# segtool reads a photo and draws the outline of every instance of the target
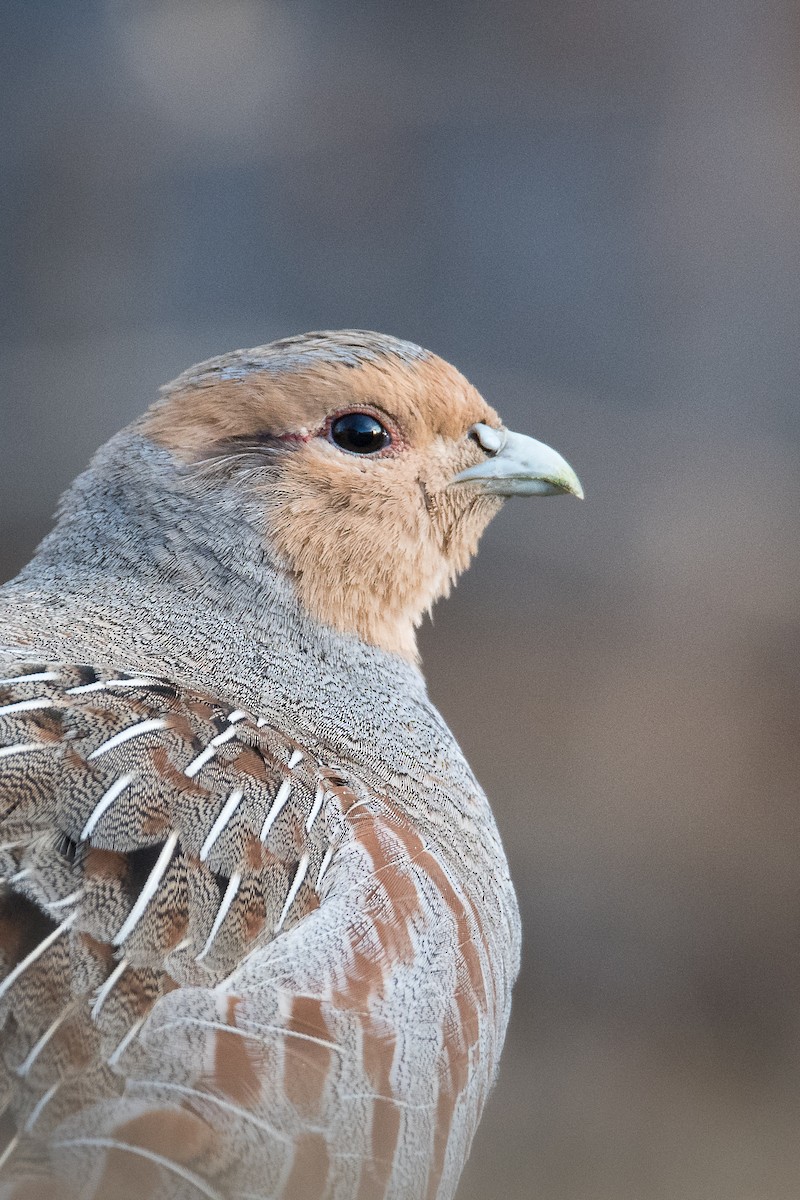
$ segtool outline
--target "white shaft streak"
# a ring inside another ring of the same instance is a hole
[[[324,875],[329,867],[335,848],[332,842],[328,847],[321,862],[315,885],[315,890],[318,890]]]
[[[309,834],[315,822],[327,793],[323,786],[319,784],[316,790],[312,805],[305,823],[305,830]]]
[[[211,1200],[224,1200],[223,1196],[211,1187],[199,1176],[167,1157],[140,1146],[122,1142],[114,1138],[96,1137],[66,1139],[53,1144],[55,1148],[68,1147],[93,1147],[126,1152],[145,1159],[175,1174]]]
[[[146,1015],[137,1019],[118,1044],[107,1060],[107,1064],[113,1067],[117,1064],[127,1048],[139,1032],[146,1019]]]
[[[341,1056],[347,1053],[344,1047],[337,1043],[277,1024],[260,1022],[251,1022],[244,1028],[199,1017],[184,1016],[158,1024],[159,1034],[162,1035],[171,1028],[182,1028],[191,1025],[204,1029],[222,1032],[249,1040],[257,1040],[257,1034],[264,1032],[309,1042],[323,1047]],[[214,989],[218,992],[223,988],[221,983]],[[155,1086],[162,1086],[160,1080]]]
[[[9,685],[15,683],[44,682],[58,679],[58,673],[53,671],[38,672],[0,679],[0,686]]]
[[[299,750],[295,749],[292,753],[288,762],[288,767],[290,770],[297,766],[302,761],[304,756]]]
[[[178,834],[174,831],[165,843],[127,918],[113,939],[113,944],[118,945],[122,944],[138,923],[151,900],[155,894],[168,867],[178,841]]]
[[[231,727],[215,735],[211,740],[209,744],[211,746],[216,747],[224,743],[234,737],[238,731],[234,728],[232,718],[228,718],[229,724]]]
[[[29,1115],[25,1123],[23,1132],[27,1134],[31,1132],[45,1107],[47,1105],[61,1085],[62,1080],[58,1080],[43,1094],[34,1106]]]
[[[50,744],[46,743],[17,743],[0,748],[0,759],[34,751],[39,751],[51,748]]]
[[[291,781],[287,779],[283,781],[279,787],[272,805],[264,821],[260,834],[260,839],[262,843],[266,841],[269,832],[275,820],[287,802],[289,798],[291,790]]]
[[[196,957],[197,962],[202,961],[210,951],[220,929],[236,896],[241,882],[242,876],[240,872],[235,872],[230,878],[225,892],[215,917],[205,945]]]
[[[73,912],[32,950],[25,958],[21,960],[5,978],[0,983],[0,998],[4,995],[13,985],[20,976],[47,951],[51,945],[69,929],[76,919],[77,913]]]
[[[158,1080],[157,1084],[142,1080],[127,1080],[126,1092],[157,1088],[158,1091],[171,1090],[183,1095],[198,1098],[202,1103],[216,1105],[226,1112],[263,1130],[276,1140],[289,1145],[292,1141],[292,1137],[256,1115],[246,1108],[235,1104],[211,1092],[188,1086],[162,1080]],[[219,1025],[219,1029],[226,1029],[231,1027]]]
[[[34,1045],[24,1060],[16,1069],[16,1074],[21,1078],[25,1078],[38,1057],[61,1026],[74,1011],[75,1005],[73,1002],[67,1006],[53,1021]]]
[[[205,764],[215,756],[218,747],[236,736],[237,732],[234,726],[213,737],[206,748],[192,760],[184,770],[184,774],[189,778],[193,778]]]
[[[206,860],[214,844],[227,825],[236,810],[244,795],[243,790],[235,789],[229,795],[213,824],[200,850],[199,857],[202,862]]]
[[[111,991],[122,975],[127,968],[129,959],[122,958],[101,986],[98,991],[90,1012],[90,1016],[93,1021],[96,1020],[103,1006]]]
[[[114,689],[150,687],[158,682],[154,677],[136,677],[127,679],[115,679],[103,681],[98,681],[88,684],[75,686],[65,690],[66,695],[75,695]]]
[[[309,855],[304,853],[298,863],[296,871],[288,892],[281,914],[275,927],[275,934],[280,931],[285,921],[291,907],[305,878],[309,864]]]
[[[300,1040],[320,1046],[343,1057],[347,1052],[342,1046],[333,1041],[315,1036],[304,1032],[273,1023],[251,1021],[248,1027],[254,1033],[262,1033],[275,1034],[288,1039]],[[286,1017],[289,1013],[281,1013]]]
[[[152,718],[137,723],[119,732],[104,742],[88,756],[88,760],[95,759],[124,743],[143,734],[167,728],[168,721],[163,718]]]
[[[21,712],[50,708],[54,706],[54,702],[50,699],[45,697],[36,698],[15,702],[0,706],[0,717],[5,716],[9,716]]]
[[[101,797],[85,824],[80,835],[81,842],[88,839],[102,816],[109,807],[130,784],[136,777],[132,774],[125,774],[115,781]]]
[[[66,896],[53,901],[47,902],[45,906],[50,911],[68,907],[78,902],[84,893],[84,888],[79,888]]]
[[[205,764],[215,756],[215,747],[209,745],[186,766],[184,773],[187,778],[193,778]]]
[[[21,1137],[17,1134],[13,1137],[12,1137],[0,1155],[0,1171],[15,1151]]]

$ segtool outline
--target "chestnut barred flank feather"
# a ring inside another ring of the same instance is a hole
[[[0,1200],[256,1200],[451,1200],[497,1067],[518,963],[519,920],[502,847],[485,797],[428,696],[416,663],[414,630],[424,611],[466,565],[489,518],[512,491],[580,491],[573,473],[552,450],[504,430],[496,416],[455,370],[416,346],[358,331],[309,335],[210,361],[181,376],[149,413],[105,447],[63,500],[58,525],[27,568],[0,595]]]

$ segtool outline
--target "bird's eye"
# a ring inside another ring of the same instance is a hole
[[[356,454],[373,454],[386,448],[391,442],[390,435],[380,422],[370,414],[361,412],[352,412],[335,418],[330,427],[330,440],[342,450]]]

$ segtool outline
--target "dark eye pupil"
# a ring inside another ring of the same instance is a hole
[[[333,421],[330,432],[331,440],[342,449],[352,453],[365,454],[375,453],[390,444],[390,436],[381,423],[369,414],[356,412],[343,415]]]

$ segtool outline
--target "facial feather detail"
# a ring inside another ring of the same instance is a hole
[[[475,552],[481,533],[503,503],[500,497],[448,487],[457,473],[485,459],[486,454],[470,432],[477,422],[500,429],[500,418],[460,373],[438,357],[395,339],[357,333],[348,335],[311,335],[202,363],[164,389],[164,397],[144,419],[143,432],[186,464],[207,471],[209,483],[243,488],[243,508],[292,577],[299,600],[320,621],[414,662],[417,658],[415,629],[436,600],[448,592]],[[392,443],[378,454],[350,454],[334,444],[329,435],[332,418],[351,411],[371,414],[390,434]]]

